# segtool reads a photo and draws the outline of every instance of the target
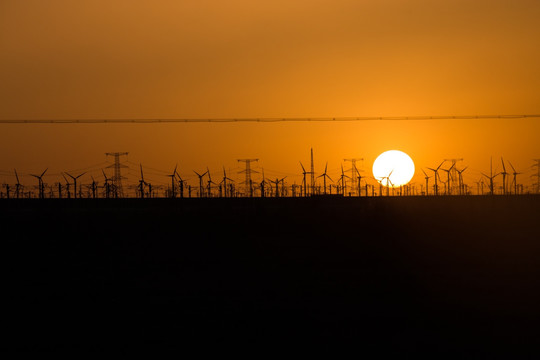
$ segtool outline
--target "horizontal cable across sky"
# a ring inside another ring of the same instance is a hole
[[[56,124],[87,123],[206,123],[255,122],[267,123],[274,122],[327,122],[376,121],[380,121],[435,120],[464,120],[487,119],[540,119],[540,114],[529,114],[527,115],[473,115],[451,116],[396,116],[374,117],[323,117],[289,118],[155,118],[133,119],[0,119],[0,124],[47,124],[51,123]]]

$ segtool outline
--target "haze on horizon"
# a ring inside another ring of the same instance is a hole
[[[537,44],[540,37],[540,3],[534,0],[492,1],[297,1],[131,1],[1,0],[0,5],[0,119],[133,118],[326,117],[373,116],[540,114],[540,51]],[[81,168],[105,161],[105,152],[129,151],[131,161],[167,171],[177,163],[187,172],[208,166],[218,172],[222,166],[235,169],[238,158],[259,158],[261,167],[300,174],[298,161],[309,162],[309,148],[314,147],[317,170],[321,171],[326,161],[336,170],[343,158],[364,157],[366,171],[379,153],[395,148],[410,154],[418,168],[437,166],[443,158],[461,158],[477,173],[489,170],[489,157],[509,159],[519,171],[530,171],[533,158],[539,158],[540,119],[520,120],[416,121],[394,122],[238,124],[28,125],[0,125],[0,170],[5,171],[38,172],[49,166],[55,172]],[[423,176],[418,169],[416,182],[421,182]]]

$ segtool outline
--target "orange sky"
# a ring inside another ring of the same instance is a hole
[[[125,118],[154,118],[303,117],[540,114],[540,1],[518,1],[404,1],[396,0],[364,1],[181,1],[1,0],[0,5],[0,119]],[[326,160],[336,179],[343,158],[363,157],[366,171],[381,151],[398,148],[410,154],[418,167],[437,166],[443,158],[464,158],[463,166],[470,165],[469,182],[477,180],[481,171],[488,172],[490,155],[499,163],[502,155],[525,173],[521,181],[528,183],[533,158],[540,158],[540,119],[523,120],[414,121],[400,122],[227,124],[39,125],[0,125],[0,181],[13,181],[7,173],[15,167],[23,174],[39,172],[49,166],[51,174],[98,165],[106,161],[105,152],[128,151],[132,169],[135,163],[166,171],[178,163],[184,175],[209,167],[217,175],[222,166],[238,172],[237,158],[258,158],[268,176],[289,176],[290,181],[300,181],[298,160],[309,165],[309,148],[314,147],[316,171],[322,171]],[[155,182],[168,180],[149,171]],[[135,182],[136,171],[129,172]]]

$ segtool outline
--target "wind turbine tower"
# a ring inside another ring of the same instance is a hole
[[[107,168],[114,168],[114,175],[112,180],[114,187],[115,193],[115,197],[123,197],[122,179],[121,172],[121,168],[128,168],[127,166],[120,163],[120,156],[128,155],[128,152],[116,152],[112,153],[106,153],[106,156],[114,156],[115,161],[114,164],[107,166]]]

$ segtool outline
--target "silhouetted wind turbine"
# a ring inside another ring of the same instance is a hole
[[[281,178],[283,179],[278,179],[277,177],[275,181],[270,180],[270,182],[274,183],[275,184],[275,188],[276,194],[275,192],[275,197],[279,197],[279,185],[286,177]]]
[[[176,163],[174,170],[172,174],[165,176],[171,177],[171,197],[174,198],[176,197],[175,184],[175,176],[177,173],[177,165]]]
[[[104,185],[105,189],[106,198],[109,198],[110,196],[110,184],[109,182],[110,180],[106,175],[103,169],[102,170],[102,171],[105,181]],[[69,193],[69,188],[68,191]]]
[[[326,188],[327,190],[326,183],[326,178],[333,182],[333,180],[327,174],[327,164],[326,162],[324,173],[318,176],[317,178],[322,177],[323,177],[324,189],[323,193],[326,195]]]
[[[212,184],[217,185],[216,183],[212,181],[210,173],[208,167],[207,168],[207,172],[206,172],[208,175],[207,187],[208,197],[211,197],[211,186]]]
[[[424,170],[422,169],[423,174],[424,172],[426,183],[426,194],[425,194],[426,196],[429,195],[429,179],[430,177],[426,174]]]
[[[77,198],[77,179],[86,173],[87,172],[84,172],[81,174],[75,177],[66,172],[65,174],[72,178],[74,182],[74,197]]]
[[[307,187],[306,176],[307,174],[311,174],[311,172],[307,172],[303,166],[301,162],[300,161],[301,168],[302,166],[303,175],[303,179],[302,184],[303,182],[304,197],[308,196],[307,195]]]
[[[96,197],[97,193],[96,195],[97,185],[98,183],[94,180],[93,176],[91,176],[92,180],[91,188],[92,190],[92,194],[93,198],[96,198],[97,196]]]
[[[264,173],[264,169],[262,169],[262,180],[260,184],[261,193],[261,197],[265,198],[265,192],[266,182]]]
[[[350,180],[350,177],[344,174],[343,166],[341,164],[341,175],[339,181],[338,179],[338,184],[341,180],[342,188],[342,195],[345,195],[345,178],[349,178]]]
[[[44,184],[42,178],[48,169],[48,168],[46,169],[40,174],[42,175],[29,174],[32,176],[38,179],[38,184],[39,198],[43,199],[44,197]]]
[[[503,157],[501,157],[501,161],[503,169],[504,170],[500,173],[503,177],[503,195],[506,195],[507,186],[506,181],[506,176],[508,173],[506,171],[504,162]]]
[[[492,160],[490,157],[490,176],[487,175],[483,173],[481,174],[483,175],[490,180],[490,195],[494,195],[494,184],[493,179],[501,173],[494,174],[493,176],[492,167]]]
[[[429,168],[426,168],[434,172],[434,176],[435,186],[434,184],[435,195],[438,195],[438,185],[437,180],[439,176],[438,173],[438,171],[444,162],[444,161],[435,169]]]
[[[182,179],[182,178],[178,172],[176,172],[176,177],[177,175],[178,180],[180,195],[181,198],[184,198],[184,191],[185,183],[186,181]]]
[[[202,175],[194,171],[194,172],[199,178],[199,197],[203,197],[204,193],[204,189],[203,182],[202,180],[204,176],[205,176],[207,172],[203,173]]]
[[[17,182],[15,186],[16,186],[16,198],[18,199],[19,197],[21,185],[19,181],[18,175],[16,169],[14,169],[15,175]]]
[[[220,183],[220,187],[222,183],[223,184],[224,194],[226,198],[227,196],[227,180],[232,181],[230,182],[235,181],[229,178],[228,179],[224,166],[223,168],[223,173],[224,175],[222,181]],[[263,176],[264,178],[264,175]]]
[[[458,172],[458,178],[460,193],[458,194],[462,195],[463,194],[465,189],[464,190],[463,178],[462,174],[468,167],[467,165],[464,169],[460,170],[459,171],[456,167],[456,171]]]
[[[139,181],[139,185],[140,197],[143,198],[144,198],[144,186],[149,184],[144,180],[144,178],[142,166],[142,164],[140,164],[140,168],[141,178]]]
[[[391,185],[393,189],[393,184],[390,179],[391,174],[393,173],[394,169],[392,169],[388,175],[389,176],[383,177],[381,177],[381,184],[383,180],[386,179],[387,185],[386,183],[386,188],[387,196],[389,196],[389,191],[390,185]]]
[[[518,190],[517,179],[517,175],[522,174],[517,172],[509,160],[509,163],[513,171],[513,179],[512,183],[514,188],[514,194],[516,195],[518,193],[517,188]]]
[[[448,169],[440,169],[443,171],[447,172],[446,193],[449,195],[451,194],[451,171],[455,165],[457,163],[453,163],[451,167]]]

